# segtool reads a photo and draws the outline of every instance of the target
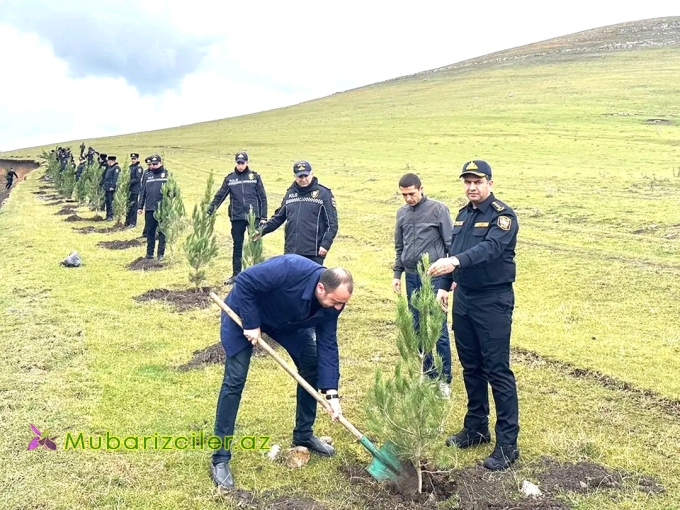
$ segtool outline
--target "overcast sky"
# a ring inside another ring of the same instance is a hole
[[[0,0],[0,150],[156,129],[245,114],[290,105],[351,88],[454,63],[496,51],[606,25],[656,17],[680,15],[677,1],[605,2],[574,0],[559,3],[540,1],[404,1],[404,8],[393,1],[314,1],[124,0]]]

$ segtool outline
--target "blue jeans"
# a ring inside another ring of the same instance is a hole
[[[224,378],[218,399],[214,431],[214,435],[220,437],[224,445],[224,436],[234,436],[236,418],[249,367],[253,349],[251,344],[233,356],[226,357]],[[318,371],[317,352],[314,329],[305,329],[284,336],[295,336],[299,342],[304,342],[305,346],[299,357],[293,359],[300,375],[313,387],[317,388],[317,375]],[[312,429],[316,416],[317,401],[301,386],[297,384],[297,397],[296,424],[293,433],[293,443],[305,441],[312,437],[313,433]],[[212,462],[216,464],[231,461],[231,451],[222,448],[214,452]],[[284,339],[283,335],[276,335],[275,333],[271,336],[276,340]]]
[[[451,372],[451,349],[446,315],[445,315],[440,336],[436,344],[436,350],[442,361],[443,377],[443,381],[450,384],[452,379]],[[413,315],[413,321],[414,327],[417,331],[419,327],[419,312],[411,306],[411,298],[414,291],[420,289],[422,285],[420,277],[417,273],[405,273],[406,290],[409,303],[409,308]],[[439,378],[441,374],[438,374],[434,365],[432,354],[429,352],[424,361],[423,368],[430,377],[435,378]],[[438,289],[441,277],[434,277],[431,282],[435,295]]]

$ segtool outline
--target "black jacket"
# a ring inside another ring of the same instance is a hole
[[[75,175],[76,181],[79,181],[82,175],[85,170],[86,166],[86,164],[84,162],[79,164],[75,172]]]
[[[129,194],[139,194],[141,190],[142,178],[144,172],[143,168],[139,163],[135,163],[129,167],[130,177]]]
[[[104,191],[108,191],[116,188],[118,177],[121,170],[119,165],[117,163],[108,167],[105,172],[103,177],[102,184]]]
[[[338,231],[338,222],[334,196],[330,189],[319,184],[315,176],[311,184],[305,188],[301,188],[295,183],[286,191],[281,206],[270,220],[263,227],[263,235],[274,231],[286,221],[285,233],[284,254],[292,253],[304,256],[318,256],[319,246],[329,250]]]
[[[220,188],[215,195],[209,207],[209,214],[211,214],[220,207],[229,194],[231,196],[230,203],[228,208],[228,212],[230,220],[247,220],[251,205],[257,219],[267,219],[267,198],[261,177],[248,167],[242,172],[234,171],[226,176]]]
[[[7,181],[12,182],[14,178],[18,178],[18,176],[14,170],[10,170],[6,175],[6,177]]]
[[[140,194],[138,209],[143,209],[146,211],[155,211],[162,198],[162,187],[168,181],[169,174],[162,166],[148,173],[148,176],[145,181]]]
[[[460,287],[471,290],[505,288],[515,282],[516,268],[514,259],[518,231],[519,227],[515,213],[508,205],[495,198],[493,193],[475,209],[470,202],[460,209],[454,223],[449,254],[458,258],[460,265],[453,274],[445,275],[439,288],[449,290],[454,279]]]

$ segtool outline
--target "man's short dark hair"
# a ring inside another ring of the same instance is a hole
[[[418,175],[411,173],[407,173],[402,176],[399,181],[399,188],[408,188],[413,186],[419,189],[422,185],[421,181]]]
[[[350,295],[353,291],[353,278],[350,272],[343,268],[336,268],[326,269],[321,275],[319,282],[324,285],[326,292],[332,292],[342,285],[346,285]]]

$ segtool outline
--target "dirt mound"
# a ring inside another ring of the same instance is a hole
[[[72,206],[65,206],[55,213],[55,215],[71,215],[75,216],[76,208]],[[73,220],[64,220],[67,221],[75,221]]]
[[[545,457],[527,466],[535,476],[524,475],[515,468],[501,472],[490,472],[479,464],[449,471],[423,472],[423,494],[402,494],[394,487],[376,482],[363,466],[351,465],[342,466],[338,469],[357,488],[356,497],[361,499],[356,502],[369,508],[382,509],[436,509],[445,501],[453,500],[461,510],[493,509],[498,510],[569,510],[568,506],[554,498],[559,494],[566,492],[586,493],[604,489],[611,490],[622,490],[624,478],[636,478],[594,463],[586,462],[560,464],[554,459]],[[518,481],[526,476],[534,480],[543,494],[541,498],[526,497],[518,490]],[[637,489],[643,492],[662,492],[663,488],[654,480],[644,477],[637,477]]]
[[[130,270],[159,270],[165,267],[154,259],[147,259],[143,257],[139,257],[126,267]],[[85,227],[88,228],[95,228],[93,227]]]
[[[115,250],[119,250],[142,246],[142,243],[136,239],[124,241],[120,240],[108,241],[102,241],[96,244],[97,246],[109,249]]]
[[[199,368],[213,364],[223,365],[225,362],[225,353],[220,341],[201,350],[194,351],[192,359],[188,362],[178,367],[179,371],[186,371]],[[273,349],[277,349],[280,345],[265,333],[262,337]],[[253,356],[257,357],[268,356],[267,352],[261,349],[258,345],[253,348]]]
[[[186,371],[202,367],[213,364],[223,365],[225,362],[225,353],[221,343],[218,342],[209,346],[204,349],[194,351],[192,359],[187,363],[179,366],[177,370]]]
[[[206,308],[210,306],[212,302],[208,295],[212,289],[209,287],[203,287],[197,292],[193,289],[178,290],[158,289],[152,289],[139,296],[134,298],[136,301],[141,302],[156,300],[168,302],[174,304],[178,311],[185,311],[193,309],[197,309]],[[139,241],[135,241],[140,245]]]
[[[118,224],[111,227],[105,227],[97,228],[92,226],[84,227],[74,228],[75,231],[83,234],[94,233],[108,233],[117,232],[123,230],[124,226],[122,224]],[[91,220],[73,215],[73,216],[66,218],[65,221],[91,221]]]

